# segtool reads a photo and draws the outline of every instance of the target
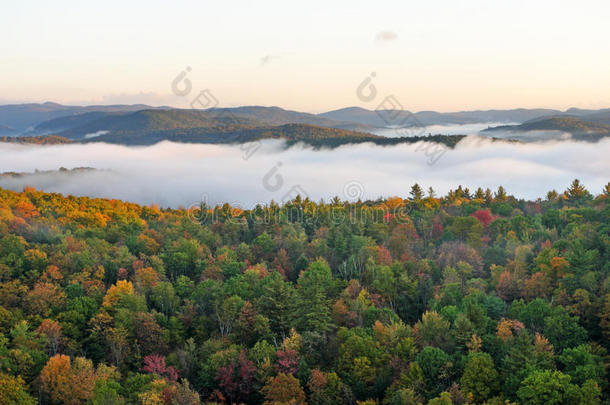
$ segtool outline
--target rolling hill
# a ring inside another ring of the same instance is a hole
[[[415,137],[401,137],[391,138],[360,132],[302,124],[288,124],[276,126],[256,126],[240,125],[234,122],[235,118],[216,118],[217,125],[207,126],[176,128],[145,132],[141,131],[117,131],[84,140],[80,142],[102,142],[129,145],[151,145],[165,140],[174,142],[220,144],[238,144],[270,139],[276,139],[285,140],[288,145],[302,143],[318,147],[335,147],[346,144],[369,142],[381,145],[392,145],[402,143],[413,143],[423,140],[444,144],[451,147],[465,137],[460,135],[448,136],[443,135]],[[227,122],[223,127],[222,122]]]
[[[96,134],[102,135],[117,136],[125,138],[140,138],[162,133],[168,134],[182,132],[189,130],[201,133],[222,133],[265,125],[252,119],[239,117],[231,115],[199,110],[143,110],[126,114],[107,114],[97,119],[61,132],[58,134],[71,139],[84,139]]]
[[[140,104],[130,105],[103,105],[81,106],[68,106],[50,102],[44,103],[15,104],[5,105],[0,105],[0,125],[7,126],[13,128],[19,132],[23,132],[31,129],[42,122],[56,118],[96,111],[97,112],[126,112],[158,108]],[[157,107],[160,108],[168,108],[166,107]]]
[[[547,109],[513,109],[511,110],[494,110],[466,111],[447,113],[441,113],[433,111],[423,111],[412,113],[416,120],[422,125],[433,125],[466,124],[492,122],[522,122],[539,117],[553,115],[561,113],[560,111]],[[350,122],[378,127],[388,126],[386,122],[380,115],[397,114],[404,114],[406,111],[380,110],[381,114],[374,110],[369,110],[358,107],[350,107],[319,114],[319,116],[329,119]],[[411,125],[415,125],[413,119]]]
[[[340,122],[319,117],[313,114],[285,110],[278,107],[252,107],[218,108],[205,110],[183,109],[149,109],[132,112],[104,112],[98,111],[56,118],[38,124],[32,132],[36,134],[41,134],[59,133],[72,139],[82,138],[89,134],[97,134],[101,132],[115,133],[136,130],[140,130],[146,133],[155,132],[162,130],[192,128],[209,128],[215,126],[219,119],[226,121],[228,117],[246,127],[257,126],[276,126],[288,124],[305,124],[331,128],[367,131],[369,127],[353,123]]]
[[[283,139],[290,142],[304,142],[314,144],[359,142],[376,139],[381,137],[371,134],[340,129],[322,127],[305,124],[287,124],[276,126],[266,126],[256,121],[240,118],[225,116],[221,116],[207,120],[203,119],[199,122],[193,122],[193,126],[170,127],[166,125],[146,125],[144,130],[112,130],[106,134],[84,140],[86,142],[103,142],[133,145],[145,145],[167,140],[178,142],[223,144],[228,143],[242,143],[266,139]],[[153,120],[154,124],[159,123]]]
[[[0,138],[0,142],[10,143],[27,144],[52,145],[53,144],[64,144],[71,143],[71,140],[63,137],[50,135],[48,136],[35,136],[9,137],[5,136]]]
[[[482,133],[494,134],[501,133],[516,134],[520,137],[529,138],[535,140],[541,136],[541,134],[547,133],[546,138],[550,135],[553,139],[552,133],[555,133],[557,138],[559,138],[566,133],[570,134],[573,139],[595,141],[610,135],[610,125],[602,122],[596,122],[591,120],[573,116],[563,115],[559,116],[545,117],[531,120],[519,125],[513,125],[501,126],[485,129]]]
[[[359,125],[353,122],[325,118],[319,115],[288,110],[278,107],[245,106],[244,107],[226,108],[218,108],[206,110],[208,112],[223,115],[230,115],[242,118],[246,118],[258,121],[267,125],[271,125],[276,126],[288,124],[305,124],[331,128],[349,129],[353,130],[357,129],[364,130],[369,129],[367,126]]]
[[[10,127],[2,125],[0,125],[0,136],[6,136],[15,134],[17,131],[14,129]]]
[[[313,114],[283,109],[279,107],[247,106],[231,108],[216,108],[204,110],[178,109],[140,105],[90,106],[66,106],[55,103],[0,105],[0,136],[17,135],[33,136],[56,135],[76,141],[104,140],[108,142],[132,144],[148,144],[167,139],[194,142],[230,142],[251,138],[279,138],[295,141],[301,137],[311,142],[317,142],[326,137],[334,142],[338,139],[365,139],[375,130],[404,122],[403,126],[458,125],[489,122],[523,122],[519,125],[508,125],[492,128],[485,131],[488,135],[509,137],[513,133],[514,139],[537,140],[531,133],[543,131],[555,131],[559,133],[568,133],[579,139],[596,140],[608,135],[610,124],[610,110],[591,110],[572,108],[565,112],[547,109],[523,109],[467,111],[444,113],[432,111],[422,111],[412,114],[404,111],[392,110],[373,111],[358,107],[350,107],[319,114]],[[340,135],[323,129],[337,129],[353,132]]]
[[[586,119],[588,121],[610,125],[610,110],[603,110],[588,114],[580,118]]]
[[[95,111],[79,114],[66,116],[44,121],[35,127],[32,132],[39,134],[43,134],[56,133],[68,130],[74,128],[82,127],[107,116],[114,116],[124,114],[126,112],[110,112]]]

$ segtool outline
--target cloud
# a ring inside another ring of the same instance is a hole
[[[373,129],[373,133],[379,135],[388,137],[415,136],[423,134],[442,135],[472,135],[490,138],[497,138],[514,140],[518,140],[522,142],[536,142],[558,140],[568,140],[572,138],[571,133],[554,130],[540,131],[542,130],[521,132],[504,130],[488,131],[483,130],[497,126],[516,125],[519,123],[495,122],[487,122],[483,123],[456,124],[449,124],[425,125],[412,131],[404,131],[399,128],[383,128]]]
[[[376,40],[380,42],[390,42],[395,40],[399,37],[398,36],[395,32],[391,31],[380,31],[376,36]]]
[[[281,59],[283,56],[283,54],[273,55],[274,54],[270,54],[263,56],[260,60],[260,62],[261,66],[265,66],[269,64],[270,62],[274,60]]]
[[[110,132],[106,130],[101,130],[93,133],[89,133],[84,135],[84,138],[87,139],[98,137],[106,134]]]
[[[419,134],[419,131],[425,134],[460,135],[482,135],[492,137],[497,136],[493,133],[481,133],[482,130],[499,125],[511,125],[514,123],[498,122],[487,122],[483,123],[459,124],[447,124],[427,125],[423,125],[423,131],[417,130],[418,131],[413,131],[414,135]],[[404,131],[394,128],[379,128],[372,131],[376,134],[389,137],[397,137],[404,136]]]
[[[145,147],[132,147],[99,143],[44,146],[20,145],[0,143],[0,172],[13,171],[56,170],[60,167],[93,167],[101,170],[74,173],[36,174],[18,178],[0,177],[0,186],[18,191],[29,185],[50,192],[120,199],[145,204],[157,203],[162,206],[187,207],[204,199],[211,204],[227,202],[244,207],[273,200],[279,201],[298,192],[316,201],[322,198],[328,200],[335,196],[348,200],[351,195],[343,195],[348,185],[356,183],[364,200],[397,195],[406,198],[412,184],[417,183],[426,188],[432,186],[440,195],[461,185],[472,190],[479,186],[494,189],[501,185],[518,197],[532,199],[543,197],[551,189],[564,190],[574,178],[578,178],[594,193],[599,193],[607,182],[610,171],[610,138],[594,143],[563,141],[521,144],[491,141],[480,137],[468,137],[446,153],[433,165],[420,144],[404,144],[388,147],[366,144],[350,145],[330,150],[317,150],[301,145],[288,148],[280,141],[265,141],[247,160],[245,146],[224,145],[183,144],[167,142]]]

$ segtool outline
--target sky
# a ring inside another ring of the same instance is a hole
[[[68,104],[142,103],[180,107],[199,106],[275,105],[300,111],[319,112],[355,105],[374,110],[385,97],[393,94],[404,108],[414,111],[426,110],[447,111],[523,107],[570,108],[610,108],[610,4],[607,0],[561,1],[533,0],[504,2],[443,0],[421,1],[316,1],[301,2],[271,1],[108,1],[101,2],[20,0],[2,4],[3,22],[0,26],[0,103],[53,101]],[[369,77],[362,89],[374,89],[375,97],[364,97],[356,90]],[[172,91],[172,83],[183,71],[185,75]],[[191,91],[174,91],[183,90],[187,78]],[[208,98],[196,98],[205,89]]]

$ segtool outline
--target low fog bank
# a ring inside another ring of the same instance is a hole
[[[536,142],[556,140],[561,140],[563,141],[572,139],[572,133],[556,130],[548,130],[544,131],[540,130],[532,131],[523,131],[497,130],[493,131],[489,131],[481,132],[480,135],[488,137],[517,140],[523,142]]]
[[[431,159],[430,154],[436,144],[416,143],[385,147],[368,144],[350,145],[331,150],[314,150],[300,144],[287,149],[282,141],[267,141],[255,146],[186,144],[165,142],[145,147],[130,147],[100,143],[46,146],[0,144],[0,172],[33,172],[37,170],[56,170],[61,167],[93,167],[101,170],[96,171],[41,173],[20,177],[0,177],[0,187],[20,191],[27,185],[50,192],[127,200],[143,204],[155,203],[165,207],[191,206],[204,199],[210,204],[227,202],[244,207],[291,198],[299,192],[315,200],[337,196],[343,199],[372,199],[396,195],[406,197],[412,184],[416,182],[426,188],[432,186],[439,195],[460,185],[473,189],[479,186],[494,189],[501,185],[518,197],[533,199],[544,196],[551,189],[564,190],[573,178],[580,178],[592,193],[598,194],[610,178],[610,138],[594,143],[568,141],[521,144],[491,141],[481,137],[467,137],[454,150],[449,149]]]
[[[403,137],[424,136],[430,134],[435,135],[439,134],[444,135],[471,135],[505,139],[516,140],[523,142],[541,142],[555,140],[568,140],[572,138],[572,133],[555,130],[549,130],[521,131],[509,130],[510,126],[519,125],[519,123],[495,122],[487,122],[485,123],[461,124],[431,125],[422,127],[400,128],[382,128],[371,131],[377,135],[393,138],[398,137]],[[498,127],[501,128],[491,131],[486,131],[487,129]]]
[[[388,137],[412,136],[434,134],[451,135],[485,135],[484,133],[480,134],[480,131],[498,126],[517,125],[520,123],[504,122],[486,122],[484,123],[460,124],[432,125],[424,126],[420,128],[416,127],[404,129],[398,128],[382,128],[371,131],[377,135]],[[485,136],[494,136],[492,132]]]

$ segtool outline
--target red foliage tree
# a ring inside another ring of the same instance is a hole
[[[165,359],[162,355],[154,354],[153,355],[149,355],[144,358],[144,365],[142,368],[143,371],[154,374],[158,375],[171,382],[177,381],[178,375],[178,371],[171,366],[166,366]]]
[[[519,294],[520,290],[519,286],[518,281],[515,275],[507,271],[505,271],[500,274],[498,283],[496,287],[496,291],[499,297],[506,301],[511,301],[516,298]]]
[[[298,351],[290,349],[283,351],[277,351],[277,361],[275,365],[275,368],[278,373],[282,373],[290,375],[294,375],[298,370],[299,358]]]
[[[223,394],[229,399],[230,403],[238,403],[245,402],[252,391],[255,381],[255,377],[257,370],[253,362],[248,359],[245,351],[241,351],[239,357],[227,365],[219,368],[217,372],[216,379]]]
[[[485,209],[486,210],[478,210],[471,214],[474,217],[484,226],[487,227],[490,223],[494,221],[495,218],[489,210]]]

